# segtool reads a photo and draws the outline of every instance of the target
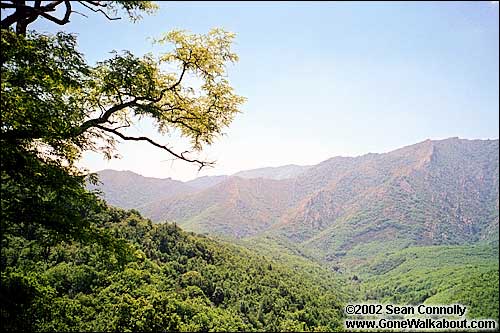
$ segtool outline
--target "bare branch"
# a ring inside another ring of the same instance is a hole
[[[14,24],[19,18],[19,14],[16,12],[13,13],[2,20],[1,21],[1,28],[4,29],[5,29]]]
[[[118,20],[122,18],[118,17],[110,17],[106,12],[99,8],[100,9],[96,9],[86,4],[86,2],[94,6],[106,7],[107,6],[103,4],[99,4],[99,2],[93,1],[77,1],[81,4],[87,8],[94,12],[99,12],[103,14],[107,19],[112,20]]]
[[[174,89],[181,83],[186,71],[187,71],[188,65],[191,63],[187,62],[183,62],[183,66],[181,74],[177,82],[167,89],[168,90],[172,90]],[[191,58],[191,54],[192,52],[190,49],[190,54],[189,59]]]
[[[71,3],[69,0],[65,0],[67,1],[64,1],[66,7],[66,11],[64,17],[61,19],[55,17],[44,12],[45,11],[40,12],[40,15],[45,18],[57,24],[62,25],[63,25],[69,22],[70,15],[72,11],[71,8]]]
[[[85,14],[74,10],[73,9],[72,13],[78,14],[86,18],[88,18],[88,15]]]
[[[61,3],[65,2],[67,7],[71,8],[70,1],[62,1],[64,0],[53,1],[46,5],[41,6],[41,1],[36,0],[33,7],[26,5],[24,1],[13,2],[12,4],[3,2],[1,4],[1,8],[15,8],[16,11],[1,21],[1,28],[7,28],[15,23],[16,23],[16,30],[18,34],[25,34],[27,26],[34,21],[40,16],[42,16],[54,22],[62,25],[69,22],[69,17],[68,8],[64,19],[59,19],[47,14],[47,12],[55,11],[55,8]]]
[[[177,158],[191,163],[195,163],[199,164],[199,171],[204,167],[209,166],[213,166],[215,163],[215,161],[203,161],[196,159],[192,159],[185,156],[185,154],[189,153],[187,150],[179,154],[173,151],[169,147],[160,144],[154,141],[147,137],[135,137],[127,136],[119,132],[115,129],[109,128],[99,125],[95,125],[95,127],[107,132],[111,133],[119,137],[124,140],[129,141],[145,141],[157,147],[167,151],[172,155]]]
[[[26,20],[26,27],[33,22],[38,18],[38,14],[34,14]],[[35,10],[39,10],[41,6],[41,0],[36,0],[34,4],[34,8]]]
[[[86,2],[92,5],[100,7],[107,7],[108,5],[108,4],[102,1],[84,1],[82,2]],[[81,2],[83,1],[78,1]]]
[[[42,1],[36,0],[34,2],[34,6],[27,5],[25,1],[14,1],[8,2],[4,1],[0,2],[0,9],[15,9],[14,13],[0,20],[1,28],[7,28],[15,24],[16,24],[16,31],[20,34],[25,34],[26,32],[27,26],[41,16],[57,24],[61,25],[68,24],[71,13],[75,13],[87,17],[87,15],[80,12],[71,10],[71,1],[67,0],[62,0],[52,1],[42,7]],[[76,1],[94,12],[101,12],[108,20],[119,20],[121,17],[110,17],[102,8],[106,8],[109,4],[99,1]],[[66,11],[62,19],[48,14],[48,12],[52,12],[56,10],[56,7],[64,2],[66,6]],[[101,7],[101,8],[93,8],[95,7]]]
[[[17,8],[21,5],[14,3],[7,3],[2,2],[0,3],[0,7],[1,9],[12,8]]]

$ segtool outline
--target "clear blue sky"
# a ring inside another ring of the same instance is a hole
[[[234,50],[240,55],[240,62],[230,68],[228,77],[238,93],[249,99],[225,135],[201,155],[218,161],[217,167],[197,173],[196,168],[183,162],[165,162],[171,158],[162,151],[144,144],[128,143],[119,145],[121,159],[108,162],[94,154],[86,154],[81,164],[94,171],[105,168],[126,169],[145,175],[187,180],[201,175],[228,174],[244,169],[289,164],[313,164],[337,155],[352,156],[373,152],[383,152],[428,139],[439,139],[456,136],[470,139],[499,137],[499,11],[498,2],[479,2],[408,3],[396,2],[363,3],[359,2],[164,2],[157,13],[134,24],[126,19],[110,22],[101,16],[90,13],[88,19],[75,14],[65,30],[78,33],[80,49],[91,63],[108,57],[111,50],[130,50],[139,55],[150,51],[159,52],[147,39],[176,28],[203,33],[216,26],[237,33]],[[177,138],[154,136],[160,141],[181,145]],[[135,130],[147,135],[151,134],[151,127],[144,123]],[[41,22],[35,28],[53,31],[54,24]]]

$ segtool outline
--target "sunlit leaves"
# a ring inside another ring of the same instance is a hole
[[[16,227],[36,223],[73,234],[78,226],[88,226],[90,212],[99,205],[95,197],[84,190],[85,179],[74,165],[85,151],[96,151],[111,159],[115,154],[115,138],[123,138],[127,128],[144,118],[153,119],[161,133],[175,129],[191,140],[192,148],[198,151],[205,144],[210,144],[230,123],[244,99],[234,93],[226,77],[226,65],[238,58],[229,49],[234,36],[221,30],[214,30],[205,35],[192,35],[182,32],[169,33],[163,42],[174,43],[174,49],[158,57],[152,55],[136,56],[130,52],[114,53],[110,59],[99,62],[94,66],[88,65],[77,49],[75,36],[63,33],[48,35],[31,32],[25,36],[3,29],[1,37],[2,54],[1,59],[1,130],[4,190],[12,199],[6,201],[3,214],[10,222],[17,221]],[[164,149],[182,159],[183,153],[175,154],[172,150]],[[166,65],[167,60],[172,62],[170,69]]]
[[[130,19],[135,22],[142,18],[141,13],[152,14],[158,10],[159,6],[155,3],[151,1],[143,1],[127,0],[122,1],[107,1],[107,9],[110,14],[115,15],[122,9],[126,11]]]
[[[113,157],[115,131],[126,134],[125,130],[143,117],[153,118],[160,132],[165,134],[175,129],[190,140],[193,150],[201,150],[204,144],[212,144],[214,140],[232,121],[245,99],[235,94],[227,78],[226,65],[237,60],[237,55],[230,50],[234,35],[217,28],[204,35],[196,35],[178,31],[171,32],[157,42],[169,49],[167,43],[173,44],[174,48],[157,57],[150,55],[139,57],[127,51],[114,53],[110,59],[99,62],[93,67],[86,64],[82,56],[76,49],[75,36],[60,33],[54,36],[30,33],[26,36],[19,36],[9,30],[2,34],[2,96],[2,131],[6,137],[22,143],[25,148],[46,156],[57,158],[70,165],[86,150],[98,151],[109,157]]]
[[[245,99],[235,94],[227,78],[226,67],[228,63],[237,61],[237,56],[230,48],[234,35],[219,29],[215,29],[204,35],[194,35],[179,31],[172,31],[156,42],[160,44],[174,43],[174,50],[161,55],[157,61],[152,55],[137,57],[128,52],[115,53],[113,58],[99,63],[93,72],[95,81],[88,93],[95,103],[90,109],[105,109],[110,106],[134,101],[133,105],[123,109],[129,116],[128,120],[118,118],[119,112],[113,113],[112,120],[118,122],[118,126],[128,126],[133,116],[146,116],[154,119],[160,132],[167,133],[174,127],[183,135],[191,139],[192,147],[197,150],[201,149],[203,144],[210,144],[231,122]],[[178,72],[172,69],[178,66]]]
[[[88,79],[89,69],[80,53],[75,50],[76,42],[74,36],[60,33],[53,36],[41,35],[33,33],[30,37],[19,36],[10,31],[2,30],[2,66],[1,70],[2,78],[2,122],[1,126],[2,134],[10,139],[19,138],[18,144],[22,144],[27,149],[41,152],[49,152],[71,163],[80,156],[80,149],[85,146],[83,138],[71,138],[70,134],[73,128],[78,126],[84,120],[85,114],[81,109],[80,102],[80,90],[86,83]],[[44,144],[48,144],[46,148],[40,147]]]

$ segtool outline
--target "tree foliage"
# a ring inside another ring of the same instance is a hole
[[[168,152],[178,158],[204,166],[210,163],[187,156],[187,152],[177,153],[165,144],[154,142],[151,138],[128,136],[125,129],[144,117],[152,119],[162,134],[175,129],[190,140],[194,150],[200,150],[204,144],[210,144],[230,123],[244,99],[235,94],[226,77],[226,64],[238,60],[230,48],[234,35],[219,29],[214,29],[206,35],[192,35],[182,31],[173,31],[161,38],[158,43],[172,42],[174,49],[157,57],[150,55],[138,57],[127,51],[100,62],[95,66],[89,66],[76,48],[75,36],[60,33],[54,36],[31,33],[25,36],[7,30],[2,33],[2,106],[2,139],[10,143],[21,145],[39,156],[42,152],[72,165],[84,150],[105,151],[107,157],[112,157],[115,138],[138,141],[146,141]],[[179,72],[166,71],[162,68],[170,66],[179,66]],[[199,81],[199,88],[185,82],[188,78]]]
[[[10,26],[22,24],[22,15],[28,20],[46,17],[41,8],[47,12],[66,1],[55,1],[48,4],[31,3],[34,7],[29,9],[22,2],[2,2],[2,8],[15,8],[16,21],[6,21],[1,35],[1,108],[2,200],[2,225],[7,231],[37,225],[65,234],[77,235],[77,229],[88,228],[94,215],[98,214],[103,204],[85,189],[86,175],[75,167],[75,163],[86,150],[102,153],[108,158],[115,156],[115,140],[145,141],[182,160],[199,164],[200,168],[214,163],[198,159],[189,152],[177,152],[167,144],[154,141],[149,137],[134,137],[127,134],[127,128],[147,117],[152,120],[161,134],[176,131],[190,140],[193,151],[198,151],[215,139],[229,125],[244,99],[235,94],[227,78],[226,65],[237,60],[237,55],[231,51],[231,43],[235,35],[216,28],[205,35],[195,35],[182,31],[174,31],[164,35],[156,42],[165,45],[166,52],[158,56],[151,55],[137,56],[130,52],[114,53],[112,57],[91,67],[77,48],[76,36],[60,32],[54,35],[38,33],[34,31],[14,31]],[[155,6],[148,2],[132,1],[118,1],[106,3],[80,0],[79,4],[107,9],[107,13],[116,13],[119,8],[125,9],[131,18],[138,18],[138,12],[151,10]]]
[[[489,318],[498,320],[499,294],[498,271],[498,243],[478,243],[474,245],[412,247],[389,254],[380,255],[369,263],[361,267],[358,272],[364,281],[361,285],[366,300],[384,302],[395,304],[451,304],[458,303],[468,306],[467,318]]]

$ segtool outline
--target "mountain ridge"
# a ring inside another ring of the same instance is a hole
[[[304,169],[291,178],[280,179],[254,178],[243,178],[236,176],[221,176],[214,180],[209,177],[201,180],[209,185],[166,196],[156,195],[154,199],[135,207],[156,221],[166,220],[175,221],[188,230],[237,238],[263,235],[285,238],[305,249],[321,255],[323,260],[330,261],[366,248],[383,248],[387,242],[400,249],[412,245],[459,244],[498,238],[498,140],[472,140],[450,138],[442,140],[427,140],[384,153],[370,153],[355,157],[334,157]],[[260,176],[262,168],[252,175]]]

